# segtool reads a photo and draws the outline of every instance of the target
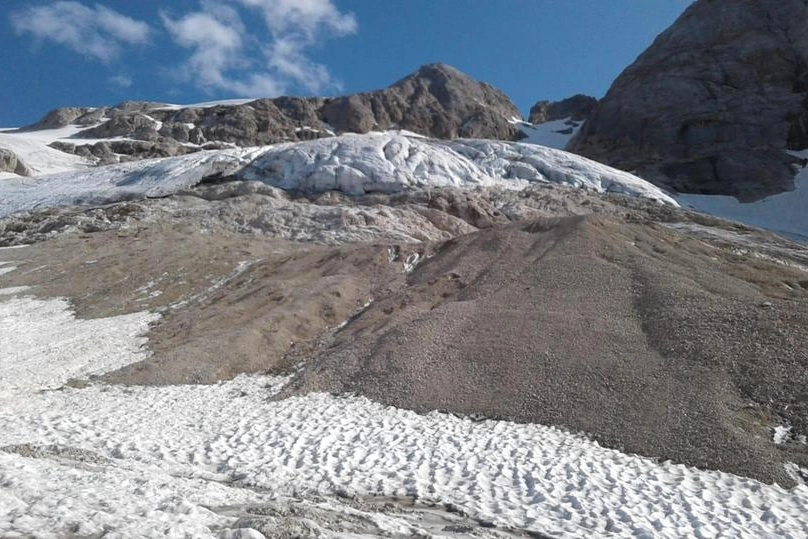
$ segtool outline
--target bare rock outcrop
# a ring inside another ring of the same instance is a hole
[[[589,116],[594,108],[597,104],[597,99],[593,97],[581,94],[578,94],[560,101],[553,102],[545,100],[537,102],[530,110],[529,117],[529,121],[534,124],[538,124],[556,120],[569,119],[577,122],[586,120]]]
[[[523,136],[510,120],[521,117],[517,108],[503,93],[489,85],[475,80],[446,64],[430,64],[383,90],[333,98],[312,98],[284,97],[257,100],[241,104],[223,104],[211,106],[180,107],[157,103],[133,101],[102,109],[57,109],[25,130],[51,129],[72,124],[93,126],[75,135],[76,139],[120,137],[144,141],[167,147],[178,144],[203,145],[207,143],[226,143],[244,147],[314,139],[348,132],[365,133],[370,131],[401,128],[432,137],[448,139],[462,137],[517,140]],[[144,153],[141,146],[132,144],[133,158],[153,156],[153,152]]]
[[[338,130],[364,133],[372,130],[398,127],[433,137],[448,139],[460,137],[517,140],[521,137],[520,132],[508,121],[522,116],[506,95],[490,85],[476,81],[452,67],[442,64],[431,64],[422,67],[415,73],[397,82],[385,90],[348,96],[326,102],[322,110],[322,117]]]
[[[83,107],[68,107],[55,109],[49,112],[41,119],[37,122],[28,126],[21,128],[22,131],[31,131],[49,129],[58,129],[77,122],[82,117],[98,109]]]
[[[621,169],[637,171],[646,178],[681,192],[733,195],[744,202],[792,189],[795,169],[804,164],[784,150],[808,148],[808,111],[806,97],[808,86],[808,35],[803,31],[808,21],[808,4],[803,0],[740,0],[733,2],[698,0],[617,78],[569,149]]]

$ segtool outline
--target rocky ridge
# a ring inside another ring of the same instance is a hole
[[[259,99],[245,103],[185,107],[149,102],[125,102],[113,107],[96,109],[80,108],[56,109],[23,131],[60,128],[68,125],[91,126],[74,135],[76,143],[60,141],[54,147],[65,152],[98,158],[101,163],[115,162],[122,155],[139,158],[181,155],[189,152],[232,145],[242,147],[307,140],[349,132],[356,133],[401,129],[436,138],[483,138],[517,140],[523,135],[511,121],[522,117],[517,108],[503,93],[487,84],[476,81],[452,67],[442,64],[429,64],[383,90],[333,98],[282,97],[271,99]],[[129,140],[103,141],[83,144],[80,139],[107,139],[124,138]]]

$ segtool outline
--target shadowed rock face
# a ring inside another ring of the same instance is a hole
[[[793,188],[793,173],[802,163],[783,150],[808,148],[808,109],[805,102],[808,85],[808,34],[803,31],[808,20],[808,6],[804,0],[739,0],[731,2],[698,0],[618,77],[576,139],[570,143],[571,150],[626,170],[637,170],[641,175],[681,192],[733,195],[746,202]]]
[[[597,99],[593,97],[580,94],[556,102],[544,101],[539,101],[530,109],[529,118],[530,122],[536,124],[569,118],[574,121],[583,121],[587,119],[597,104]]]
[[[105,109],[57,109],[26,130],[59,128],[71,124],[85,125],[104,122],[77,135],[77,145],[81,146],[80,138],[102,138],[123,137],[150,142],[148,154],[141,155],[142,145],[132,145],[130,155],[143,157],[161,154],[176,155],[178,144],[228,143],[243,146],[265,145],[279,142],[307,140],[347,132],[363,133],[394,128],[406,129],[428,136],[446,139],[463,137],[517,140],[523,135],[508,120],[521,117],[517,108],[503,93],[489,85],[474,80],[452,67],[441,64],[430,64],[383,90],[329,99],[286,97],[257,100],[246,104],[177,108],[157,103],[127,102]],[[78,148],[68,148],[63,144],[58,149],[72,153],[94,153]]]

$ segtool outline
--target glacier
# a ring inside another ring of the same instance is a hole
[[[183,156],[139,161],[31,177],[7,178],[0,180],[0,218],[15,213],[55,207],[102,205],[119,201],[167,196],[189,188],[211,177],[232,177],[242,180],[257,180],[275,187],[308,193],[336,190],[352,195],[444,186],[471,188],[482,186],[521,190],[534,183],[550,183],[647,198],[674,206],[678,203],[662,190],[639,177],[563,151],[532,144],[489,140],[460,139],[448,141],[436,140],[405,132],[392,131],[355,134],[261,147],[203,151]]]

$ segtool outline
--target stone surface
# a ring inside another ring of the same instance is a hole
[[[73,123],[79,118],[99,109],[70,107],[55,109],[46,114],[42,119],[35,123],[20,129],[30,131],[48,129],[56,129],[64,127]]]
[[[806,97],[808,86],[808,34],[803,30],[808,21],[808,7],[804,0],[740,0],[733,2],[698,0],[617,78],[569,149],[625,170],[635,171],[657,183],[682,192],[732,195],[745,202],[792,189],[795,169],[803,164],[783,150],[808,147]]]
[[[583,121],[587,119],[597,104],[597,99],[593,97],[580,94],[556,102],[546,101],[538,101],[530,110],[529,117],[529,121],[534,124],[538,124],[550,121],[566,119],[570,119],[574,121]]]
[[[130,155],[137,158],[177,154],[175,147],[180,144],[202,145],[211,142],[248,146],[266,145],[280,142],[308,140],[348,132],[364,133],[375,130],[404,129],[428,136],[447,139],[460,137],[517,140],[523,135],[508,121],[521,116],[517,108],[503,93],[489,85],[475,80],[447,65],[431,63],[386,89],[329,99],[288,97],[256,100],[248,103],[190,107],[179,107],[147,102],[125,102],[106,109],[57,109],[25,130],[51,129],[72,124],[93,126],[80,132],[75,138],[103,139],[121,137],[154,143],[161,150],[144,152],[142,146],[132,145]],[[116,153],[127,153],[127,148],[122,148]]]
[[[396,127],[439,138],[488,138],[514,140],[520,139],[519,131],[508,121],[514,118],[521,118],[520,113],[507,96],[492,86],[475,81],[452,67],[442,64],[431,64],[420,68],[417,72],[397,82],[385,90],[349,96],[327,101],[322,110],[323,119],[340,131],[365,132],[377,129],[383,130]]]

